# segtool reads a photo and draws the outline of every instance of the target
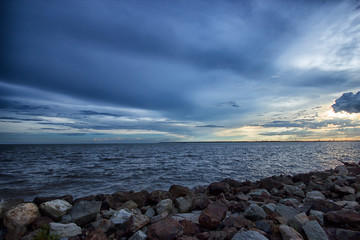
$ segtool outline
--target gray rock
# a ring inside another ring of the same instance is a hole
[[[42,203],[40,206],[40,210],[44,212],[47,216],[51,217],[51,218],[60,220],[62,218],[61,217],[70,212],[72,205],[66,201],[61,199],[56,199],[54,200]]]
[[[155,223],[166,218],[169,214],[166,212],[163,213],[159,215],[155,215],[157,216],[152,217],[150,222],[153,223]]]
[[[319,191],[309,191],[311,192],[307,192],[306,197],[306,198],[313,199],[326,199],[324,195]]]
[[[192,206],[190,202],[188,201],[183,197],[178,197],[177,199],[176,197],[175,204],[178,208],[180,213],[185,213],[190,211]]]
[[[324,213],[320,211],[314,210],[310,210],[310,216],[314,216],[319,219],[320,222],[323,226],[324,224]]]
[[[81,228],[74,223],[65,224],[59,223],[54,223],[54,222],[49,224],[50,226],[50,233],[53,234],[57,234],[61,236],[62,237],[73,237],[82,234],[82,232]]]
[[[143,231],[140,230],[136,232],[128,239],[131,240],[144,240],[148,237],[147,236]]]
[[[96,218],[96,217],[98,213],[99,215],[102,202],[100,201],[80,201],[74,205],[69,215],[71,216],[73,222],[80,226],[81,226],[92,221],[92,220]]]
[[[261,220],[266,218],[266,214],[264,210],[256,204],[252,204],[247,208],[246,208],[244,212],[244,216],[249,219],[252,220],[256,221],[257,220]]]
[[[299,232],[301,231],[304,224],[310,220],[308,219],[307,215],[303,212],[296,215],[289,221],[289,225],[297,231]]]
[[[358,203],[355,201],[339,201],[334,203],[342,207],[343,208],[353,210],[358,210],[360,207],[359,203]]]
[[[139,230],[143,227],[147,225],[150,221],[150,219],[148,216],[141,214],[136,214],[131,216],[128,222],[126,230],[128,232],[134,233]]]
[[[123,227],[124,227],[129,220],[130,218],[133,214],[126,209],[120,209],[114,213],[110,219],[110,221],[114,226]]]
[[[270,214],[275,213],[276,209],[276,204],[272,203],[269,203],[263,206],[262,207],[267,214],[270,215]]]
[[[110,219],[115,212],[117,210],[111,209],[107,210],[105,210],[101,212],[102,217],[106,219]]]
[[[316,220],[312,220],[314,221],[308,221],[303,227],[303,229],[308,239],[309,240],[327,240],[329,239],[326,233]]]
[[[270,224],[270,220],[258,220],[257,222],[256,220],[256,224],[255,222],[257,228],[265,232],[266,233],[271,234],[272,232],[272,225]]]
[[[263,196],[261,195],[268,196],[269,198],[270,194],[266,189],[256,189],[251,191],[246,195],[249,196]]]
[[[298,232],[294,229],[286,225],[282,224],[279,226],[279,230],[282,236],[282,240],[303,240],[303,238],[299,232]]]
[[[299,210],[296,209],[292,207],[287,206],[283,204],[277,204],[276,207],[275,211],[288,221],[294,217],[296,215],[300,213]]]
[[[92,226],[96,229],[101,229],[102,232],[106,232],[111,228],[112,224],[110,220],[106,219],[101,219],[91,223]]]
[[[172,209],[172,205],[173,203],[171,199],[166,199],[162,200],[157,204],[155,208],[156,208],[157,215],[158,213],[159,215],[165,212],[170,213],[171,213]]]
[[[178,221],[184,220],[188,220],[196,224],[199,224],[199,218],[201,214],[201,211],[194,211],[190,213],[181,213],[173,215],[172,218],[173,218]]]
[[[132,200],[130,200],[126,202],[119,208],[124,209],[134,209],[138,208],[138,207],[137,203]]]
[[[335,185],[335,191],[340,193],[343,194],[355,194],[355,189],[351,187],[347,186],[344,186],[342,187],[336,184]]]
[[[279,203],[287,205],[287,204],[291,204],[292,206],[297,207],[301,204],[300,203],[297,199],[293,198],[283,198],[285,199],[281,199],[279,202]]]
[[[267,238],[261,234],[255,231],[248,231],[244,232],[239,232],[235,234],[232,238],[232,240],[268,240],[268,238]]]
[[[65,224],[70,223],[72,219],[70,215],[64,215],[63,217],[62,215],[61,223]]]
[[[283,188],[284,191],[290,195],[292,195],[304,198],[305,196],[304,191],[299,188],[295,186],[289,185],[285,185]]]
[[[154,209],[150,207],[151,208],[147,209],[146,213],[145,211],[145,216],[146,214],[149,218],[153,218],[152,217],[156,215],[154,214],[156,214]]]

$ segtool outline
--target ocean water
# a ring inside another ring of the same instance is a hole
[[[349,162],[360,162],[360,142],[250,142],[248,143],[168,143],[146,144],[109,144],[67,145],[0,145],[0,198],[23,198],[30,201],[37,196],[49,196],[71,194],[75,197],[80,197],[100,193],[113,193],[119,190],[168,190],[172,183],[190,187],[205,185],[228,178],[254,181],[268,176],[284,174],[293,174],[317,170],[326,170],[342,164],[338,160]]]

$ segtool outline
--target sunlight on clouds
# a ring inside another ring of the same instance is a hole
[[[356,120],[354,119],[360,120],[360,114],[358,113],[350,113],[352,114],[343,111],[341,112],[336,112],[332,110],[328,110],[320,115],[320,118],[327,119],[332,119],[336,118],[343,119],[351,119]]]

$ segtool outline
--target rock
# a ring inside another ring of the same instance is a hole
[[[9,239],[16,240],[21,238],[26,232],[26,227],[32,223],[36,218],[40,217],[40,213],[38,208],[35,204],[31,203],[22,203],[9,210],[5,213],[4,221],[4,225],[6,226],[8,231],[7,234],[7,239]]]
[[[324,225],[324,213],[320,211],[314,210],[310,210],[310,216],[313,216],[317,218],[318,219],[319,219],[321,225]]]
[[[54,219],[55,220],[59,220],[62,219],[60,218],[71,211],[72,205],[66,201],[64,200],[58,199],[54,199],[56,200],[53,200],[40,204],[40,210],[46,215]]]
[[[246,209],[244,213],[244,216],[249,219],[254,221],[259,220],[265,219],[266,218],[266,214],[264,210],[256,204],[252,204],[247,208]]]
[[[344,224],[345,223],[360,223],[360,214],[357,212],[351,210],[347,210],[346,209],[342,210],[336,211],[331,211],[327,212],[325,216],[326,220],[332,223]]]
[[[191,203],[184,198],[182,197],[178,197],[177,199],[176,197],[175,204],[178,208],[180,213],[185,213],[190,211],[192,206],[191,207]]]
[[[138,207],[137,203],[132,200],[128,200],[130,201],[127,201],[123,204],[121,205],[120,209],[130,209],[128,210],[133,209],[139,208]]]
[[[352,210],[356,210],[354,211],[358,210],[360,205],[355,201],[339,201],[334,203],[342,207],[343,208]]]
[[[149,196],[149,194],[146,190],[142,190],[144,191],[138,192],[129,193],[128,196],[129,200],[131,200],[136,203],[139,208],[143,206],[146,204]]]
[[[32,229],[36,230],[37,229],[42,227],[47,226],[52,222],[54,222],[54,220],[48,217],[39,217],[35,219],[32,223]]]
[[[146,215],[150,218],[153,218],[151,217],[155,216],[155,214],[156,214],[154,209],[150,207],[150,208],[146,210],[145,215]]]
[[[355,189],[351,187],[347,186],[344,186],[342,187],[336,184],[335,185],[334,189],[335,191],[336,192],[337,192],[341,194],[353,194],[355,193]]]
[[[247,195],[252,197],[255,196],[259,196],[270,197],[270,193],[265,189],[254,189],[256,190],[251,190]]]
[[[271,234],[272,233],[272,229],[274,225],[272,221],[268,220],[257,220],[255,224],[257,228],[263,231],[268,234]]]
[[[325,213],[329,211],[334,211],[343,209],[340,206],[336,204],[332,201],[331,200],[315,199],[305,199],[305,203],[304,208],[310,210],[316,210],[321,211]]]
[[[113,214],[114,214],[116,210],[112,209],[107,210],[101,211],[101,213],[102,217],[106,219],[110,219]]]
[[[263,206],[262,207],[267,214],[268,215],[272,215],[270,214],[275,213],[276,209],[276,204],[272,203],[267,203],[269,204],[266,204]]]
[[[328,240],[328,237],[326,233],[317,221],[309,221],[304,224],[303,229],[308,239],[309,240]]]
[[[343,229],[333,228],[329,228],[325,230],[328,235],[329,237],[330,235],[330,239],[343,240],[359,240],[360,238],[360,232],[356,231],[349,230]]]
[[[202,210],[206,208],[210,203],[210,200],[206,197],[200,197],[202,198],[198,198],[194,200],[193,205],[193,209],[198,210]]]
[[[196,224],[199,224],[199,219],[201,212],[202,211],[194,211],[190,213],[181,213],[173,215],[172,218],[178,221],[184,220],[188,220]]]
[[[183,233],[184,235],[188,235],[192,236],[197,234],[201,232],[201,231],[198,225],[188,220],[182,220],[178,222],[182,225],[183,229]]]
[[[274,188],[276,189],[280,189],[283,188],[284,184],[273,180],[274,179],[269,178],[265,178],[259,181],[260,187],[264,188],[268,191],[269,191]]]
[[[175,239],[183,234],[183,228],[180,223],[179,223],[175,220],[171,218],[167,218],[160,221],[150,225],[147,235],[150,240],[164,240],[162,239],[170,240]]]
[[[299,197],[304,198],[305,196],[304,192],[299,188],[295,186],[289,185],[285,185],[283,188],[284,191],[290,195],[294,196],[298,196]]]
[[[162,200],[155,206],[157,214],[161,214],[165,212],[170,213],[172,210],[173,205],[172,207],[172,205],[173,203],[171,199],[165,199],[163,200]]]
[[[64,195],[66,196],[54,197],[38,197],[34,198],[33,203],[37,205],[38,206],[45,202],[46,202],[58,199],[64,200],[71,204],[73,203],[73,196],[69,195]]]
[[[72,219],[70,215],[64,215],[61,220],[61,224],[62,223],[66,224],[71,222]]]
[[[298,232],[294,229],[286,225],[283,224],[279,226],[279,230],[282,236],[282,240],[303,240],[303,238],[299,232]]]
[[[190,196],[188,197],[192,197],[194,196],[194,192],[190,189],[187,187],[182,186],[178,185],[172,185],[169,190],[169,191],[172,195],[172,196],[176,198]]]
[[[145,226],[150,222],[150,218],[148,216],[140,214],[134,214],[136,215],[132,215],[129,220],[127,225],[126,232],[129,232],[134,233],[140,229]]]
[[[140,230],[136,232],[128,239],[131,240],[144,240],[148,237],[147,236],[143,231]]]
[[[6,212],[12,208],[24,202],[24,200],[22,199],[7,199],[5,200],[1,200],[0,203],[0,218],[3,219],[5,215]]]
[[[242,228],[243,227],[250,228],[253,224],[252,222],[246,219],[240,215],[231,215],[224,220],[223,225],[228,228],[234,227],[238,229]]]
[[[219,201],[217,201],[210,204],[209,205],[201,214],[199,218],[199,221],[200,225],[204,227],[209,229],[213,229],[217,227],[225,217],[228,209],[226,205]]]
[[[300,213],[298,210],[292,207],[287,206],[283,204],[277,204],[275,210],[280,216],[284,218],[288,221],[294,217],[296,215]]]
[[[255,231],[248,231],[244,232],[239,232],[235,234],[232,238],[232,240],[268,240],[268,238],[267,238],[261,234]]]
[[[85,240],[106,240],[108,239],[105,233],[100,229],[96,229],[92,231],[86,236]]]
[[[154,190],[156,191],[151,192],[149,196],[149,202],[151,205],[155,205],[161,201],[162,200],[166,199],[170,199],[172,196],[170,192],[158,190]]]
[[[302,230],[302,226],[307,222],[309,221],[309,220],[306,214],[302,212],[296,215],[289,221],[289,225],[297,231],[300,232]]]
[[[106,219],[101,219],[91,223],[92,226],[96,229],[101,229],[101,231],[106,232],[111,228],[112,224],[110,220]]]
[[[120,209],[114,213],[110,219],[110,221],[113,225],[122,228],[120,227],[125,227],[127,223],[132,215],[128,210],[124,209]]]
[[[96,218],[96,217],[98,213],[99,215],[102,202],[100,201],[78,201],[73,207],[69,215],[71,216],[73,222],[80,226],[81,226],[92,221],[92,220]]]
[[[50,223],[50,234],[57,234],[64,238],[69,237],[73,237],[82,234],[82,232],[81,228],[74,223],[64,224],[60,223],[56,223],[52,222],[54,223]]]
[[[309,191],[311,192],[307,192],[306,197],[306,198],[313,199],[326,199],[324,195],[319,191]]]
[[[355,201],[357,198],[355,194],[347,194],[349,195],[345,195],[343,198],[343,200],[348,201]]]
[[[214,232],[210,232],[210,236],[209,236],[208,240],[225,240],[227,237],[227,233],[226,233],[222,231],[212,231]]]
[[[282,199],[278,202],[285,205],[292,206],[295,208],[297,208],[300,204],[300,203],[297,199],[293,198],[284,198],[286,199]]]
[[[225,193],[230,191],[230,185],[228,183],[224,182],[214,182],[216,183],[212,183],[208,186],[207,190],[209,193],[209,194],[217,196],[218,195],[222,193]]]

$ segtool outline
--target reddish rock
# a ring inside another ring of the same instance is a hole
[[[147,235],[150,240],[165,240],[163,239],[170,240],[175,239],[183,234],[183,228],[181,224],[175,220],[171,218],[167,218],[160,221],[150,225]]]
[[[182,220],[178,222],[182,225],[183,229],[183,235],[190,235],[192,236],[197,234],[201,232],[200,227],[196,224],[192,222],[189,220]]]
[[[137,215],[132,215],[129,220],[127,225],[126,232],[129,232],[134,233],[138,230],[145,226],[146,225],[150,222],[150,218],[148,216],[140,214],[135,214]]]
[[[207,188],[209,194],[217,196],[218,195],[222,193],[229,192],[230,190],[230,185],[228,183],[224,182],[215,182],[213,183],[212,183],[208,186],[208,190]]]
[[[91,232],[86,236],[85,240],[106,240],[108,239],[105,233],[100,229],[97,229]]]
[[[172,196],[170,192],[158,190],[155,190],[149,194],[148,201],[149,199],[149,204],[154,205],[156,205],[158,203],[162,200],[166,199],[170,199]]]
[[[48,223],[54,222],[51,218],[47,217],[39,217],[35,219],[32,224],[32,229],[35,230],[39,228],[44,226],[48,226],[50,224]]]
[[[226,205],[219,201],[217,201],[212,203],[200,214],[199,221],[200,225],[206,228],[211,229],[215,229],[221,222],[224,218],[228,209]]]
[[[182,186],[178,185],[172,185],[169,190],[169,191],[172,195],[174,198],[183,197],[187,196],[192,197],[194,196],[194,192],[190,189],[187,187]]]
[[[325,217],[328,222],[341,224],[346,223],[360,223],[360,214],[354,211],[350,210],[340,210],[338,211],[330,211],[326,213]]]
[[[249,228],[254,224],[249,220],[248,220],[241,216],[231,216],[227,218],[226,218],[223,224],[224,224],[225,227],[230,228],[234,227],[238,229],[243,228],[241,227]]]

